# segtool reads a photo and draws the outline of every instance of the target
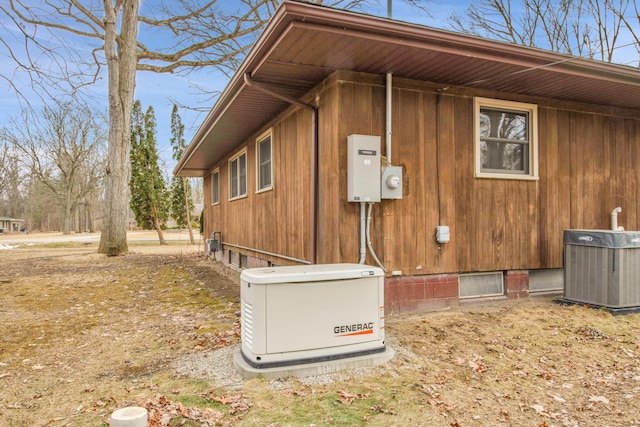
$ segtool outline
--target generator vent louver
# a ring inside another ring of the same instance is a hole
[[[614,309],[640,307],[640,232],[597,230],[565,230],[564,237],[564,299]]]
[[[253,348],[253,306],[245,301],[241,301],[241,316],[243,320],[241,327],[241,335],[243,342],[246,342],[249,347]]]

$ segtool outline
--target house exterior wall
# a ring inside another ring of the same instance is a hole
[[[554,268],[562,268],[562,230],[569,228],[608,228],[612,208],[622,206],[625,217],[619,220],[628,229],[638,229],[638,170],[640,134],[640,113],[501,94],[450,89],[439,92],[432,84],[398,80],[394,84],[392,164],[403,167],[404,196],[402,200],[387,200],[374,206],[373,242],[375,249],[388,271],[399,271],[408,276],[428,274]],[[473,101],[476,96],[535,103],[538,107],[538,124],[539,180],[518,180],[474,178]],[[384,143],[384,88],[382,78],[345,74],[335,86],[339,94],[333,96],[337,104],[335,145],[339,147],[327,164],[340,164],[338,183],[321,200],[339,193],[340,208],[330,221],[339,224],[350,223],[340,227],[340,254],[357,254],[358,204],[346,204],[346,137],[353,133],[381,135]],[[451,241],[440,248],[435,239],[435,227],[441,223],[451,228]]]
[[[309,171],[311,114],[306,110],[289,109],[261,131],[249,139],[240,147],[227,155],[216,167],[219,172],[219,203],[212,206],[212,187],[211,170],[204,178],[204,193],[205,235],[209,236],[213,231],[221,231],[225,249],[265,260],[280,265],[295,264],[295,262],[245,249],[236,248],[231,244],[305,260],[309,259],[309,200],[310,176]],[[272,131],[272,157],[273,185],[272,189],[256,193],[256,138],[271,127]],[[229,201],[229,160],[245,148],[247,155],[247,196]]]
[[[618,221],[627,229],[640,228],[639,202],[640,112],[453,87],[394,78],[392,129],[392,165],[403,167],[403,199],[383,201],[374,205],[371,232],[372,245],[387,270],[388,305],[413,311],[458,304],[458,295],[453,292],[459,273],[504,271],[505,297],[515,298],[528,296],[528,270],[562,268],[562,231],[569,228],[608,229],[611,210],[618,205],[624,209]],[[309,210],[310,112],[292,107],[263,129],[273,128],[274,190],[255,195],[255,139],[246,141],[249,172],[248,198],[227,202],[227,159],[220,164],[220,205],[211,206],[210,176],[205,179],[206,231],[222,230],[224,241],[302,259],[309,259]],[[317,263],[357,262],[359,255],[359,203],[347,203],[347,137],[352,134],[380,135],[385,147],[385,94],[384,77],[337,71],[306,98],[318,107],[319,190]],[[476,96],[536,104],[538,108],[538,148],[539,180],[474,178],[474,100]],[[436,225],[450,226],[451,242],[439,246],[435,239]],[[294,262],[245,250],[249,255],[283,266]],[[375,263],[368,253],[367,264]]]

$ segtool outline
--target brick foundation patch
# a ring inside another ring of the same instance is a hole
[[[506,292],[509,299],[525,298],[529,298],[529,275],[527,270],[512,270],[507,272],[504,276]]]
[[[385,309],[391,314],[403,314],[418,313],[438,310],[458,306],[458,276],[454,274],[446,275],[421,276],[401,277],[391,277],[385,279]]]

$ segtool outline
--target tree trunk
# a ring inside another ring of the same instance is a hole
[[[191,245],[195,245],[195,241],[192,228],[191,221],[189,205],[188,198],[187,183],[187,179],[183,177],[182,179],[183,181],[183,185],[185,200],[185,204],[186,218],[188,233],[189,231],[190,243]]]
[[[71,199],[70,195],[68,192],[65,196],[64,212],[63,225],[63,235],[69,235],[71,231],[71,218],[72,214]]]
[[[158,218],[158,211],[156,206],[154,206],[153,209],[153,213],[154,217],[153,219],[154,227],[156,230],[158,234],[159,240],[159,244],[162,245],[167,245],[167,242],[165,241],[162,229],[160,222]]]
[[[75,233],[80,233],[82,232],[81,219],[81,206],[83,205],[77,204],[76,205],[74,209],[73,207],[73,214],[74,222],[73,226]]]
[[[126,232],[129,206],[130,152],[131,113],[134,95],[137,60],[136,54],[139,4],[138,0],[123,0],[122,7],[121,32],[117,38],[118,10],[114,8],[111,0],[103,0],[105,12],[105,54],[108,72],[109,121],[108,154],[105,182],[104,220],[98,252],[114,256],[128,252]]]
[[[96,232],[95,231],[95,224],[93,212],[93,207],[90,203],[87,206],[87,228],[90,233]]]

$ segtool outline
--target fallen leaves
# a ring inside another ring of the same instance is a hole
[[[609,400],[606,397],[602,396],[590,396],[589,400],[590,402],[599,403],[609,404]]]
[[[586,340],[607,340],[612,338],[610,336],[597,330],[597,329],[590,327],[583,326],[579,326],[579,327],[575,329],[574,334],[582,336]]]
[[[371,395],[370,393],[360,394],[361,393],[355,394],[355,395],[343,390],[337,390],[338,396],[338,402],[339,402],[345,405],[351,405],[352,402],[357,399],[361,400],[370,397]]]
[[[543,405],[535,404],[537,405],[531,405],[530,407],[535,410],[538,415],[545,417],[550,417],[550,416],[549,412],[545,409]]]
[[[197,334],[192,334],[192,339],[197,340],[194,350],[199,351],[207,351],[221,348],[238,343],[240,338],[240,326],[239,322],[235,322],[230,330],[222,331],[215,331],[201,335]]]
[[[483,357],[479,355],[475,354],[477,355],[474,355],[472,360],[469,361],[469,365],[472,369],[474,372],[478,372],[483,373],[485,372],[489,369],[486,364]]]
[[[162,395],[158,395],[154,399],[150,399],[142,405],[148,412],[148,427],[162,427],[169,426],[172,419],[180,417],[184,419],[190,420],[211,425],[221,425],[224,418],[224,413],[210,409],[189,408],[178,402],[173,402]]]

